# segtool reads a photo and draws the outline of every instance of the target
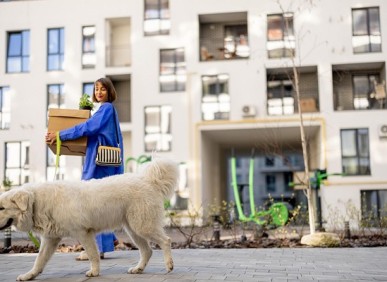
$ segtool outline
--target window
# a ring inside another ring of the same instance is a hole
[[[9,87],[0,87],[0,129],[9,129],[10,127],[10,121],[11,117],[10,112],[10,98]]]
[[[203,120],[212,120],[229,119],[230,111],[230,98],[228,85],[229,75],[225,74],[220,74],[218,75],[212,75],[202,76],[202,85],[203,89],[202,104],[202,116]]]
[[[5,165],[5,175],[4,179],[8,178],[12,183],[13,186],[18,186],[29,182],[29,154],[30,142],[26,141],[22,141],[18,142],[5,142],[5,158],[6,156]]]
[[[48,71],[57,70],[63,70],[64,52],[64,28],[56,28],[54,29],[48,29],[48,48],[47,69]]]
[[[249,57],[250,50],[249,49],[247,31],[247,25],[243,24],[244,25],[226,25],[224,28],[225,37],[224,40],[224,58],[228,59],[233,58],[240,57],[244,58]]]
[[[94,87],[94,83],[92,82],[88,82],[90,83],[83,83],[83,90],[82,94],[88,94],[91,98],[93,95]]]
[[[169,0],[144,0],[144,6],[145,4],[144,13],[144,35],[165,35],[169,34],[170,26]]]
[[[266,176],[266,190],[268,193],[272,192],[276,192],[276,176],[274,175],[269,175],[271,174],[267,175]]]
[[[379,75],[355,75],[352,77],[353,81],[353,103],[354,109],[362,109],[383,108],[383,100],[377,100],[375,94],[375,85],[379,79]]]
[[[95,33],[96,29],[95,26],[86,26],[82,28],[82,67],[85,68],[94,68],[96,64],[95,43]]]
[[[47,86],[47,109],[54,108],[65,108],[64,88],[63,84],[51,84]],[[48,111],[47,113],[47,124],[48,122]]]
[[[145,108],[145,151],[150,152],[155,150],[160,151],[170,151],[171,149],[172,138],[171,131],[171,113],[172,109],[171,106],[149,106]]]
[[[268,106],[268,115],[283,115],[294,114],[294,110],[293,85],[292,80],[279,80],[267,81],[268,102],[267,100]]]
[[[179,166],[179,183],[177,188],[175,191],[174,195],[171,197],[169,209],[174,210],[187,210],[188,208],[189,193],[188,184],[188,171],[187,164],[185,163],[180,163]]]
[[[341,141],[342,163],[342,170],[345,175],[371,175],[370,168],[369,141],[368,129],[346,129],[341,131]]]
[[[48,108],[63,108],[65,105],[64,91],[64,87],[63,84],[51,84],[47,86],[48,104]]]
[[[370,8],[352,9],[352,25],[353,33],[352,38],[353,52],[356,53],[381,52],[381,31],[380,26],[379,7]]]
[[[386,220],[387,214],[387,190],[362,190],[361,193],[361,206],[362,218],[364,223],[369,224],[372,226],[380,226],[381,222]]]
[[[64,179],[65,171],[66,157],[61,156],[59,159],[59,164],[57,169],[56,166],[56,153],[55,155],[47,145],[47,159],[46,176],[48,181],[58,180],[62,180]]]
[[[273,58],[294,57],[295,49],[295,39],[293,27],[293,13],[285,13],[287,14],[269,15],[267,17],[267,43],[268,57]]]
[[[166,92],[185,91],[186,73],[186,66],[184,52],[184,48],[180,48],[176,49],[168,49],[160,51],[160,92]]]
[[[265,157],[265,167],[274,167],[275,165],[275,157],[269,156],[271,157]]]
[[[29,70],[30,41],[30,30],[23,30],[25,31],[13,32],[9,32],[8,35],[7,60],[7,64],[6,69],[7,73],[13,73],[28,72]]]

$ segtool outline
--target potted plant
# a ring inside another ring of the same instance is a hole
[[[85,93],[81,96],[79,103],[79,109],[88,110],[92,110],[94,108],[94,104],[93,103],[90,99],[89,95]]]

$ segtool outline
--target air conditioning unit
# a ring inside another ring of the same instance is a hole
[[[254,106],[248,105],[246,105],[242,107],[242,116],[245,118],[251,118],[256,116],[256,110]]]
[[[379,137],[387,137],[387,124],[382,124],[384,125],[380,125],[378,129],[379,135]]]

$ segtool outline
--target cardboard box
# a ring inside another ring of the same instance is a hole
[[[313,98],[305,98],[300,100],[301,111],[306,113],[311,112],[317,112],[316,100]]]
[[[48,131],[58,131],[72,127],[87,120],[90,116],[90,110],[64,109],[49,109]],[[63,141],[60,151],[60,155],[69,155],[84,156],[86,152],[87,142],[87,137],[83,137],[75,140]],[[56,144],[50,145],[48,144],[49,147],[54,154],[56,154]]]

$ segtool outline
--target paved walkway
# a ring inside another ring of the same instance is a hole
[[[198,282],[205,281],[299,281],[387,281],[387,248],[381,247],[379,248],[318,248],[270,249],[176,249],[172,250],[175,264],[175,269],[170,273],[166,274],[164,269],[161,251],[155,250],[153,256],[143,274],[139,275],[125,274],[128,268],[135,265],[138,258],[138,251],[118,251],[106,254],[107,258],[101,261],[101,272],[99,277],[87,279],[84,275],[90,263],[74,261],[77,253],[56,253],[50,261],[41,275],[37,277],[36,281],[92,281],[100,282],[131,281],[156,281],[161,282],[194,281]],[[18,274],[23,273],[31,268],[37,254],[0,254],[0,281],[15,281]]]

